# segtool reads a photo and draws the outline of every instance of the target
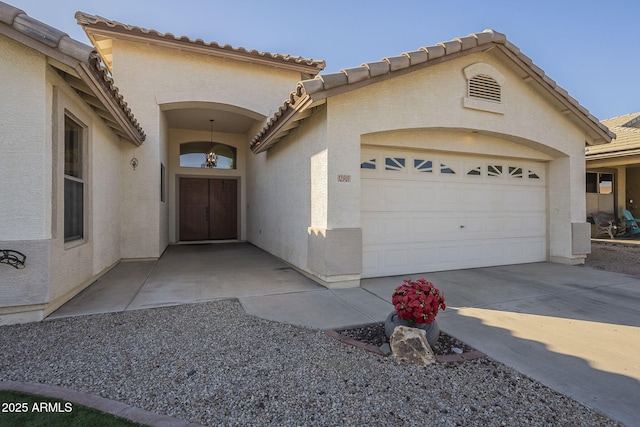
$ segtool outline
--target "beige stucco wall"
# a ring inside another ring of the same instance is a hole
[[[49,237],[50,218],[42,213],[47,206],[50,192],[47,180],[50,173],[49,147],[43,147],[42,142],[49,135],[45,79],[46,61],[43,56],[5,37],[0,34],[0,50],[2,59],[0,63],[0,91],[3,100],[0,104],[0,168],[0,219],[0,240],[30,240],[45,239]]]
[[[127,213],[121,211],[122,170],[129,164],[123,162],[122,153],[123,148],[131,144],[120,140],[93,111],[90,107],[79,99],[77,95],[52,69],[47,75],[53,91],[52,104],[53,130],[52,141],[54,163],[52,176],[54,191],[52,205],[52,215],[53,221],[51,251],[51,271],[49,295],[49,304],[45,311],[47,314],[68,300],[91,283],[95,278],[118,262],[121,258],[120,243],[120,233],[121,225]],[[64,121],[65,113],[84,127],[85,197],[85,235],[83,240],[64,243]]]
[[[50,230],[51,226],[50,205],[51,185],[48,179],[51,173],[51,146],[42,143],[50,136],[50,117],[48,105],[50,94],[45,81],[46,61],[44,57],[0,34],[0,91],[3,101],[0,106],[0,198],[0,248],[17,251],[26,255],[28,268],[16,269],[6,264],[0,264],[0,324],[39,320],[42,316],[40,311],[48,299],[48,284],[50,260]]]
[[[214,176],[239,175],[243,198],[246,189],[244,170],[229,171],[211,170],[206,171],[182,170],[178,168],[179,142],[185,142],[183,136],[189,134],[189,130],[169,130],[163,110],[199,104],[204,108],[237,107],[250,113],[252,118],[271,117],[301,75],[297,72],[160,47],[120,40],[113,40],[113,67],[114,79],[145,131],[148,138],[141,147],[129,150],[126,156],[139,158],[140,165],[136,171],[126,170],[126,174],[136,178],[123,190],[123,208],[132,214],[129,222],[122,225],[122,250],[124,258],[152,258],[160,255],[168,243],[176,241],[175,225],[176,199],[175,177],[182,174]],[[159,199],[160,162],[167,167],[169,190],[167,203],[162,204]],[[245,145],[252,135],[228,134],[223,137],[236,146]],[[242,222],[246,217],[246,205],[242,200],[239,209]],[[239,164],[246,162],[246,150],[239,150]],[[209,140],[209,134],[201,132],[197,140]],[[244,238],[246,232],[243,221],[239,234]]]
[[[0,264],[0,324],[40,320],[76,294],[120,259],[121,189],[122,149],[124,144],[48,64],[46,57],[0,35],[0,50],[3,59],[0,63],[0,89],[11,101],[0,105],[0,125],[4,131],[0,134],[0,201],[0,248],[20,251],[27,256],[25,269],[17,270],[5,264]],[[85,127],[85,240],[64,244],[64,121],[65,113]]]
[[[322,108],[306,120],[286,138],[266,152],[256,155],[250,154],[247,164],[249,170],[248,185],[248,241],[270,252],[306,272],[310,272],[308,260],[308,240],[312,232],[309,228],[314,214],[314,225],[324,226],[321,210],[327,201],[323,201],[326,175],[323,157],[326,152],[326,111]],[[312,203],[315,207],[315,215],[311,210]]]

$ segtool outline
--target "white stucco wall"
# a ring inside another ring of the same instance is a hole
[[[126,156],[139,158],[140,165],[136,171],[126,170],[125,174],[132,178],[127,187],[123,189],[123,207],[130,215],[122,230],[122,252],[124,258],[138,258],[159,257],[169,241],[175,241],[175,204],[176,198],[175,177],[185,171],[176,169],[179,154],[178,145],[182,140],[173,140],[171,135],[181,135],[169,128],[162,117],[164,108],[184,103],[202,103],[209,106],[225,104],[249,111],[257,117],[270,117],[281,104],[300,77],[298,72],[182,51],[126,41],[113,40],[113,71],[115,81],[146,133],[147,139],[141,147],[129,150]],[[167,167],[169,190],[167,207],[159,206],[159,179],[161,161]],[[246,144],[252,135],[239,134],[225,136],[236,145],[241,138]],[[234,172],[212,170],[203,172],[213,177]],[[246,218],[245,205],[240,204],[240,218]],[[246,188],[243,182],[244,176],[240,176],[243,194]],[[238,150],[239,156],[246,157],[246,151]],[[240,228],[241,237],[247,232]],[[240,158],[238,163],[246,161]]]
[[[48,282],[50,261],[49,256],[51,220],[50,204],[51,188],[51,146],[43,142],[50,138],[50,113],[49,102],[52,95],[45,82],[46,66],[45,57],[0,34],[0,91],[3,101],[0,106],[0,248],[17,251],[27,256],[27,268],[16,269],[6,264],[0,264],[0,325],[42,319],[41,309],[49,298]],[[29,307],[24,309],[15,307]]]
[[[321,211],[323,193],[325,193],[322,159],[326,152],[326,126],[324,109],[320,108],[313,116],[306,120],[286,138],[266,152],[256,155],[251,154],[248,161],[249,176],[248,193],[248,241],[264,249],[305,271],[309,272],[308,255],[309,228],[312,224],[311,203],[320,204],[313,220],[315,224],[322,226],[324,220]]]
[[[53,87],[52,107],[54,124],[53,142],[54,152],[54,166],[53,170],[54,198],[52,204],[52,212],[54,224],[51,247],[51,269],[49,305],[45,311],[49,312],[65,302],[91,283],[95,277],[117,263],[121,259],[120,242],[120,233],[122,221],[121,202],[122,172],[129,164],[123,162],[122,151],[129,143],[122,141],[105,124],[53,70],[48,75],[49,84]],[[85,225],[84,240],[64,243],[64,115],[68,115],[84,127],[84,139]]]
[[[0,67],[0,91],[3,100],[0,104],[0,180],[0,240],[36,240],[49,238],[50,216],[45,213],[49,203],[50,189],[48,182],[50,174],[50,146],[43,146],[43,142],[50,133],[45,80],[46,60],[44,56],[5,37],[0,34],[0,50],[1,54]]]

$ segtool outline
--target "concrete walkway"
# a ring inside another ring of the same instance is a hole
[[[447,308],[437,316],[441,329],[499,361],[578,401],[630,426],[640,426],[640,278],[581,267],[574,267],[548,263],[528,264],[410,275],[414,278],[425,277],[445,293]],[[105,312],[129,310],[237,297],[247,313],[271,320],[315,329],[332,329],[383,321],[392,308],[390,298],[394,288],[409,276],[363,279],[361,288],[330,290],[315,283],[268,254],[246,243],[171,246],[158,262],[123,262],[56,312],[50,318]]]

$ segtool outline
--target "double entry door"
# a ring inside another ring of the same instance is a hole
[[[180,241],[237,239],[237,180],[231,179],[185,178],[180,178],[180,226]]]

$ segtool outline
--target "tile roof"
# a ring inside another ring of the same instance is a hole
[[[640,112],[638,113],[633,113],[620,116],[608,119],[602,120],[601,123],[610,128],[618,126],[631,127],[640,127]]]
[[[610,144],[588,147],[586,154],[587,160],[594,160],[600,158],[606,158],[635,154],[640,153],[640,113],[634,113],[603,120],[602,123],[608,127],[617,136]]]
[[[141,144],[145,138],[144,132],[103,66],[97,53],[93,48],[71,38],[65,33],[39,21],[29,16],[22,10],[0,1],[0,23],[7,26],[1,26],[0,33],[4,34],[28,45],[64,65],[61,69],[62,73],[69,71],[68,67],[74,70],[77,77],[84,82],[83,90],[88,86],[94,94],[92,106],[97,109],[96,104],[102,105],[101,111],[110,117],[104,122],[121,136],[137,145]],[[84,96],[90,96],[82,91]],[[56,66],[56,61],[51,64]]]
[[[259,63],[266,63],[273,66],[285,68],[294,68],[313,77],[325,68],[325,61],[290,55],[249,50],[242,47],[233,47],[227,44],[221,45],[216,42],[206,42],[201,39],[192,40],[186,36],[176,36],[170,33],[162,33],[156,30],[129,25],[98,16],[78,11],[75,15],[78,24],[82,26],[89,37],[93,42],[92,33],[105,34],[119,34],[172,43],[185,48],[189,47],[202,49],[206,49],[209,54],[228,57],[240,58]]]
[[[496,46],[517,62],[535,79],[567,106],[567,112],[573,112],[604,141],[608,141],[615,136],[602,124],[553,80],[550,78],[513,44],[507,40],[505,35],[490,29],[480,33],[476,33],[432,46],[425,47],[393,57],[388,57],[376,62],[366,63],[354,68],[344,69],[339,72],[315,76],[315,78],[299,82],[295,90],[263,128],[250,142],[252,151],[256,153],[266,150],[284,136],[294,125],[285,123],[297,119],[302,112],[319,101],[332,95],[373,83],[388,76],[410,72],[424,64],[436,63],[457,56],[484,50]]]

